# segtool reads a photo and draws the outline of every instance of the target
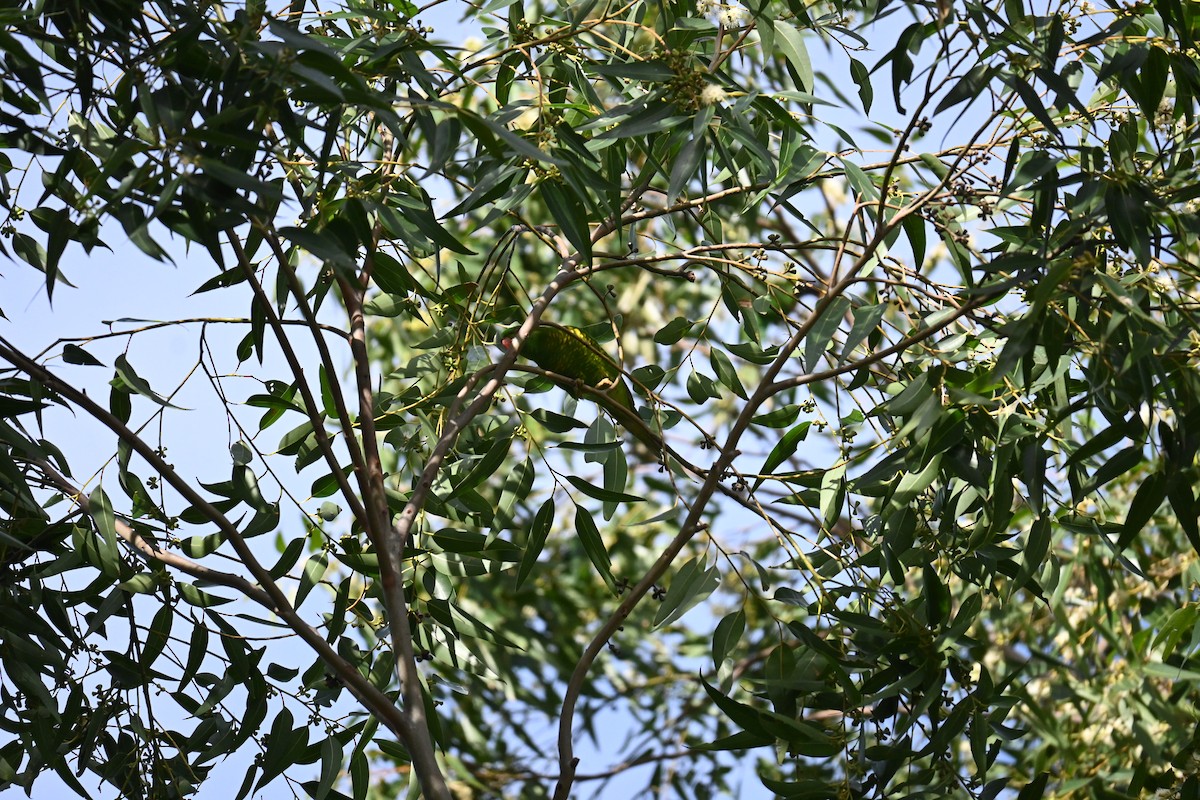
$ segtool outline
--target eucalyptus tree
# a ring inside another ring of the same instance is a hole
[[[413,4],[405,0],[268,3],[49,0],[1,9],[0,130],[6,272],[34,270],[53,310],[99,252],[161,262],[196,307],[216,296],[236,313],[159,319],[160,297],[127,287],[141,314],[93,326],[61,312],[39,322],[8,293],[0,301],[0,598],[0,783],[29,790],[48,772],[84,796],[185,797],[232,772],[244,798],[277,781],[311,797],[474,797],[663,796],[893,797],[1194,796],[1198,522],[1197,127],[1199,13],[1192,3],[602,0]],[[196,359],[166,364],[153,343],[186,330]]]

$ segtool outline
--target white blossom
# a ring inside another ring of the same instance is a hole
[[[721,87],[713,84],[709,84],[705,86],[700,95],[700,103],[705,106],[718,104],[727,99],[728,95],[726,91]]]
[[[748,20],[749,16],[748,12],[743,8],[735,6],[722,6],[718,16],[718,20],[724,27],[739,27]]]

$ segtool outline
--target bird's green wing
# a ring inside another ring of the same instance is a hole
[[[521,352],[544,369],[605,393],[615,403],[624,407],[630,411],[634,410],[633,398],[618,365],[596,341],[585,332],[576,328],[543,323],[529,335]]]
[[[593,338],[578,328],[542,323],[528,335],[521,352],[544,370],[570,380],[572,384],[562,383],[564,389],[578,396],[580,388],[587,389],[586,394],[610,414],[632,434],[659,455],[663,449],[663,441],[637,414],[632,395],[619,366]]]

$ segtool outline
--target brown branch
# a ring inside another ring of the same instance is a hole
[[[132,526],[120,519],[115,519],[115,526],[117,534],[138,553],[148,559],[179,570],[194,578],[233,589],[273,612],[278,613],[275,603],[267,592],[239,575],[213,569],[173,552],[164,549],[142,537]],[[37,466],[53,487],[79,506],[83,513],[92,517],[90,498],[45,460],[30,458],[29,462]]]
[[[407,746],[411,738],[409,723],[391,699],[360,674],[355,666],[340,656],[321,634],[300,617],[270,574],[258,561],[238,530],[223,513],[202,496],[151,447],[121,421],[82,392],[64,381],[17,349],[0,335],[0,357],[85,411],[111,430],[140,456],[187,502],[202,513],[227,537],[241,561],[259,583],[259,589],[269,602],[269,606],[299,637],[315,651],[367,710],[374,714]],[[259,595],[255,591],[246,595],[257,602]]]
[[[888,230],[915,208],[904,208],[886,224],[881,224],[875,236],[845,275],[819,299],[808,319],[797,328],[765,371],[759,385],[733,423],[720,454],[699,490],[679,531],[647,573],[629,593],[593,638],[577,664],[564,695],[558,733],[560,777],[553,796],[555,800],[565,800],[569,797],[578,760],[573,754],[572,725],[575,707],[581,694],[588,671],[601,651],[639,602],[664,575],[673,561],[695,534],[706,527],[701,517],[718,484],[738,453],[736,448],[741,436],[748,428],[752,418],[764,402],[779,391],[785,383],[775,384],[775,377],[836,298],[858,280],[857,275],[885,237]]]
[[[723,476],[738,454],[736,447],[742,434],[748,429],[751,419],[764,402],[775,393],[774,379],[817,321],[835,298],[851,285],[856,269],[851,272],[819,300],[808,320],[795,331],[766,370],[759,385],[735,420],[720,453],[699,489],[679,532],[671,541],[643,578],[636,584],[593,638],[577,663],[565,692],[559,722],[558,744],[560,776],[553,796],[555,800],[568,800],[579,760],[573,755],[572,726],[575,708],[581,694],[587,674],[596,658],[636,606],[662,577],[685,546],[696,534],[707,527],[701,518]]]
[[[300,389],[300,397],[304,399],[305,410],[321,453],[332,474],[355,519],[366,519],[366,514],[358,497],[350,486],[334,451],[334,447],[317,408],[317,398],[312,396],[312,390],[305,378],[304,369],[290,339],[283,333],[283,324],[258,278],[237,237],[230,233],[229,242],[253,291],[255,300],[262,304],[266,322],[271,328],[296,381],[296,389]],[[343,420],[342,425],[347,449],[350,453],[350,461],[354,461],[355,446],[352,427],[347,427]],[[262,233],[267,241],[279,245],[268,229]],[[284,269],[287,259],[277,252],[276,259],[280,260],[280,270]],[[314,333],[319,345],[323,344],[322,339]],[[330,380],[335,379],[326,367]],[[313,320],[308,320],[308,325],[313,326]]]
[[[362,521],[379,556],[381,587],[390,625],[392,645],[396,655],[395,668],[404,700],[402,712],[409,722],[411,735],[408,745],[417,777],[426,796],[434,800],[450,800],[451,796],[437,759],[425,712],[424,698],[409,619],[409,612],[401,570],[408,537],[397,533],[389,535],[389,511],[384,482],[384,475],[374,420],[374,403],[362,303],[364,290],[339,275],[339,282],[351,329],[350,343],[359,399],[359,418],[362,431],[364,492],[368,517]]]
[[[34,360],[39,360],[59,345],[78,342],[87,343],[117,337],[130,336],[166,327],[194,324],[232,324],[249,325],[253,322],[248,318],[197,317],[165,321],[147,321],[147,324],[132,329],[115,331],[96,335],[73,337],[60,337],[34,356]],[[321,323],[318,327],[323,331],[347,338],[346,332],[334,326]],[[306,321],[296,320],[280,320],[282,325],[301,325],[310,327]],[[102,323],[111,326],[114,321],[107,321]]]

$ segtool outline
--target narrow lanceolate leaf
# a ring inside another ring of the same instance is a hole
[[[642,497],[621,492],[613,491],[596,486],[576,476],[567,476],[567,480],[577,489],[590,497],[607,502],[622,503],[635,503],[645,501]]]
[[[742,399],[748,400],[748,396],[744,387],[730,358],[721,350],[714,347],[711,352],[710,360],[719,381]]]
[[[329,797],[333,786],[341,772],[343,749],[336,736],[330,735],[322,742],[320,750],[321,756],[321,772],[320,779],[313,793],[314,800],[324,800]]]
[[[712,651],[714,666],[719,669],[726,658],[741,641],[746,625],[746,616],[744,610],[740,609],[727,615],[717,625],[713,635],[713,642]]]
[[[936,568],[931,564],[926,564],[923,571],[923,584],[926,614],[928,624],[932,627],[937,627],[948,617],[951,603],[951,598],[949,592],[941,580]]]
[[[543,200],[568,240],[575,248],[581,259],[586,262],[591,259],[591,240],[587,222],[588,212],[569,187],[547,179],[538,185]]]
[[[308,743],[308,725],[292,728],[293,716],[286,706],[275,718],[269,736],[266,741],[266,746],[262,761],[262,773],[256,788],[260,789],[300,760]]]
[[[850,306],[850,302],[844,297],[837,297],[830,302],[809,332],[805,344],[805,367],[810,373],[819,371],[821,357],[828,348],[833,337],[843,322],[844,316]]]
[[[714,592],[720,583],[720,572],[714,567],[706,567],[703,557],[696,557],[688,561],[670,580],[666,594],[655,617],[654,624],[656,628],[674,622]]]
[[[468,490],[473,489],[486,480],[496,475],[507,456],[512,440],[510,436],[504,436],[493,443],[486,454],[477,461],[462,480],[456,484],[446,499],[451,499]]]
[[[588,557],[606,583],[611,588],[615,588],[615,581],[611,571],[611,561],[598,529],[587,509],[577,505],[575,517],[576,533],[583,548]]]
[[[314,555],[307,561],[304,567],[293,605],[298,609],[312,589],[324,576],[328,566],[328,553],[321,552]]]
[[[120,385],[152,400],[160,405],[177,409],[179,408],[151,389],[150,385],[135,371],[123,354],[117,357],[114,364],[116,376],[114,380],[114,386]]]
[[[1118,549],[1123,550],[1131,544],[1166,499],[1169,483],[1169,479],[1161,473],[1154,473],[1147,477],[1137,491],[1128,509],[1122,531],[1117,544]]]
[[[65,362],[71,364],[98,366],[103,366],[102,362],[93,357],[82,348],[76,345],[68,344],[63,347],[63,357]]]
[[[794,26],[781,20],[774,20],[773,25],[777,36],[776,43],[787,62],[795,71],[802,84],[802,88],[807,91],[812,91],[814,87],[814,80],[812,64],[800,31]]]
[[[555,507],[554,498],[550,497],[544,502],[535,515],[518,569],[516,584],[519,589],[534,567],[544,547],[554,519]]]
[[[794,455],[799,444],[806,438],[811,425],[811,421],[805,421],[790,430],[782,437],[768,455],[763,465],[759,470],[759,476],[756,480],[753,488],[757,489],[767,477],[778,467]]]
[[[97,529],[103,537],[108,549],[115,555],[118,546],[117,542],[118,536],[116,526],[116,520],[112,505],[107,494],[98,486],[91,494],[89,499],[91,514]]]
[[[861,342],[878,327],[888,307],[886,302],[872,305],[854,308],[852,312],[853,324],[839,352],[838,364],[844,362]]]

